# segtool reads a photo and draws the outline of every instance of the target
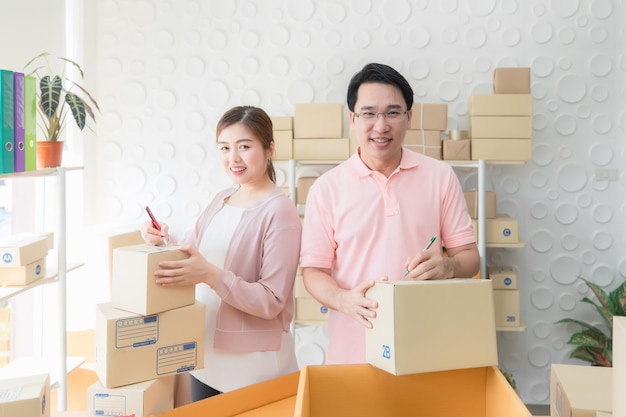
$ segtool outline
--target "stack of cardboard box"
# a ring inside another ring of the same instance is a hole
[[[448,109],[447,104],[435,103],[415,103],[413,107],[413,112],[410,129],[406,133],[404,142],[404,146],[419,153],[441,160],[442,158],[442,134],[447,128],[447,123]]]
[[[527,161],[531,159],[532,147],[532,97],[530,93],[530,68],[495,68],[494,73],[494,94],[475,94],[470,97],[470,113],[471,160]]]
[[[0,286],[22,286],[30,284],[45,277],[46,273],[46,257],[54,245],[53,233],[48,234],[21,234],[8,236],[0,240]]]
[[[95,367],[99,380],[88,389],[89,415],[135,415],[145,417],[171,409],[174,405],[174,378],[176,374],[200,368],[204,366],[204,305],[195,301],[195,290],[194,286],[164,287],[155,283],[154,273],[160,261],[174,261],[184,259],[189,256],[177,246],[158,247],[142,244],[113,248],[111,279],[111,302],[97,304],[96,327],[96,346]]]
[[[487,267],[488,279],[493,282],[495,317],[496,326],[501,327],[516,327],[521,325],[520,316],[520,301],[519,292],[517,284],[517,273],[513,268],[509,267]]]
[[[294,285],[295,308],[294,321],[299,324],[318,324],[328,321],[329,309],[318,302],[306,289],[304,285],[301,268],[299,266]]]
[[[275,144],[275,152],[274,159],[277,161],[287,161],[293,159],[293,116],[271,116],[273,131],[273,136]]]
[[[38,374],[21,376],[10,378],[0,378],[0,416],[41,417],[50,417],[50,378],[48,373],[43,374]]]
[[[296,104],[294,109],[293,128],[293,159],[300,160],[327,161],[342,161],[348,159],[350,155],[350,140],[343,135],[343,104],[325,103],[323,104]]]

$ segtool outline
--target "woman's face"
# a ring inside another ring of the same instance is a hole
[[[218,152],[222,165],[226,172],[233,182],[240,185],[253,184],[257,182],[266,180],[268,161],[271,156],[271,150],[264,148],[262,142],[249,131],[242,123],[237,123],[224,128],[217,139]]]

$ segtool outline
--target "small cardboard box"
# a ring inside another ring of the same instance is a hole
[[[195,302],[195,286],[185,286],[165,287],[156,283],[154,273],[159,268],[159,261],[173,261],[186,259],[189,255],[179,249],[179,246],[155,246],[144,244],[121,247],[114,249],[113,254],[112,284],[111,291],[111,302],[113,307],[142,315],[150,315],[192,304]]]
[[[282,130],[280,131],[273,131],[273,136],[275,144],[275,152],[274,159],[278,161],[285,161],[289,160],[293,158],[293,130]]]
[[[0,268],[0,285],[17,286],[26,285],[44,277],[46,272],[46,260],[44,258],[23,266],[8,268]]]
[[[448,139],[442,141],[443,159],[446,160],[452,160],[459,161],[470,160],[471,156],[470,146],[471,142],[469,139],[457,140]]]
[[[13,417],[50,417],[50,381],[49,374],[40,374],[0,379],[0,416]]]
[[[99,380],[88,387],[88,404],[90,416],[122,416],[149,417],[157,413],[165,412],[174,408],[174,375],[169,376],[115,388],[106,388]]]
[[[520,312],[520,301],[519,290],[514,290],[510,289],[504,290],[494,290],[493,291],[495,318],[496,327],[517,327],[521,325]]]
[[[405,145],[406,148],[413,151],[432,158],[440,160],[442,159],[442,150],[441,145],[437,146],[433,146],[411,145]]]
[[[322,161],[342,161],[350,158],[349,138],[336,138],[332,139],[322,138],[297,139],[293,139],[293,157],[297,160]]]
[[[626,396],[623,395],[626,384],[626,317],[620,316],[614,316],[613,319],[613,380],[613,414],[616,416],[622,416],[626,415]]]
[[[526,67],[519,68],[516,67],[512,68],[495,68],[493,75],[493,91],[497,94],[529,94],[531,91],[530,83],[531,73],[530,68]]]
[[[300,323],[305,322],[313,322],[328,321],[329,311],[328,307],[324,306],[312,297],[299,297],[295,299],[295,320]]]
[[[304,284],[303,278],[301,274],[297,274],[295,278],[294,285],[294,297],[297,298],[313,298],[311,294],[309,293]]]
[[[254,417],[293,417],[295,406],[300,372],[295,372],[290,374],[228,392],[199,401],[182,406],[161,414],[157,414],[153,417],[204,417],[209,415],[213,417],[235,417],[239,416]]]
[[[470,130],[472,138],[480,138],[485,139],[489,138],[502,139],[524,139],[531,138],[533,133],[532,126],[532,118],[529,116],[470,116]]]
[[[469,214],[472,219],[478,219],[478,192],[474,190],[464,191],[464,195],[466,202]],[[485,219],[496,218],[497,213],[496,210],[496,195],[494,191],[485,191]]]
[[[272,127],[274,131],[289,131],[293,130],[293,116],[270,116],[272,123]]]
[[[613,367],[598,367],[583,365],[551,364],[550,393],[550,412],[552,417],[586,417],[595,416],[597,411],[613,413],[612,405],[613,401]],[[623,397],[623,387],[620,387],[619,395]]]
[[[305,176],[297,178],[296,193],[297,196],[296,201],[297,204],[306,204],[306,200],[308,195],[309,190],[312,185],[318,177],[316,176]]]
[[[533,112],[533,100],[531,94],[476,94],[469,97],[469,116],[532,116]]]
[[[488,267],[487,270],[488,275],[488,279],[492,281],[494,290],[503,290],[518,289],[517,284],[517,272],[513,268],[509,267]]]
[[[353,416],[366,417],[395,416],[480,417],[531,417],[530,412],[496,366],[492,366],[395,376],[367,364],[356,365],[305,365],[301,371],[294,416],[300,417]]]
[[[497,139],[491,138],[487,139],[477,138],[471,138],[471,154],[472,160],[511,161],[529,161],[532,157],[532,139]]]
[[[486,243],[519,243],[518,224],[517,219],[505,215],[499,214],[494,218],[486,219]]]
[[[448,105],[444,103],[414,103],[410,129],[416,130],[420,130],[443,131],[447,130]]]
[[[401,375],[494,365],[498,364],[492,285],[490,280],[476,280],[469,278],[426,281],[388,281],[378,282],[366,292],[366,297],[378,302],[377,317],[371,320],[373,327],[366,330],[366,362],[395,375]]]
[[[102,303],[97,305],[96,324],[96,349],[95,366],[97,375],[104,386],[110,388],[137,383],[164,376],[202,368],[204,364],[204,318],[205,308],[204,304],[197,302],[191,305],[148,316],[143,316],[114,308],[111,303]]]
[[[441,147],[442,138],[441,137],[441,131],[427,130],[418,130],[412,129],[406,131],[404,142],[404,145],[418,145],[428,147]]]
[[[343,130],[343,113],[344,105],[339,103],[317,103],[315,104],[295,104],[293,124],[294,138],[299,139],[341,138],[344,137]]]
[[[0,239],[0,268],[14,268],[28,265],[41,259],[47,257],[50,239],[46,236],[42,235],[25,236],[21,235],[19,236],[10,236]]]

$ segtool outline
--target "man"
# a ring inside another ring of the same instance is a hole
[[[309,190],[302,236],[301,264],[306,288],[319,302],[331,309],[329,321],[329,344],[326,357],[326,364],[365,362],[365,329],[373,327],[370,321],[376,314],[377,303],[364,295],[378,280],[421,279],[442,279],[456,277],[472,277],[478,271],[480,262],[473,229],[460,184],[452,168],[444,162],[410,151],[402,146],[412,115],[413,91],[405,78],[390,66],[373,63],[367,65],[350,80],[347,96],[350,122],[358,141],[358,150],[351,158],[319,177]],[[437,243],[424,251],[425,246],[434,235]],[[442,243],[446,246],[447,257],[442,256]]]

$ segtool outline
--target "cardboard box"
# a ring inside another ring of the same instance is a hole
[[[472,160],[513,161],[529,161],[532,157],[532,139],[497,139],[491,138],[487,139],[477,138],[471,138],[471,154]]]
[[[48,253],[49,242],[49,238],[43,235],[26,236],[22,235],[20,236],[11,236],[0,238],[0,268],[14,268],[28,265],[41,259],[46,257]]]
[[[469,103],[469,116],[533,116],[533,100],[531,94],[476,94],[470,96]]]
[[[470,116],[470,132],[472,138],[479,138],[486,139],[490,138],[501,139],[506,139],[510,138],[515,139],[522,138],[526,139],[531,138],[533,133],[532,126],[532,118],[529,116]]]
[[[277,131],[273,131],[273,136],[275,144],[275,150],[274,159],[278,161],[285,161],[293,159],[293,130],[287,130]]]
[[[328,321],[329,311],[328,307],[322,305],[315,299],[311,297],[299,297],[295,299],[295,321],[300,322],[311,322]]]
[[[613,368],[607,367],[597,367],[585,365],[552,364],[550,382],[550,411],[552,417],[590,417],[595,416],[597,411],[612,413],[613,393]],[[620,387],[620,396],[623,396],[623,387]]]
[[[313,298],[306,288],[303,281],[303,276],[299,274],[295,276],[294,287],[294,297],[297,298]]]
[[[497,94],[529,94],[531,90],[530,82],[531,74],[530,68],[526,67],[518,68],[495,68],[493,75],[493,91]]]
[[[405,145],[405,148],[432,158],[440,160],[442,159],[442,150],[441,146],[435,147],[426,147],[419,145]]]
[[[155,415],[154,417],[204,417],[209,415],[213,417],[235,417],[239,416],[254,417],[293,417],[295,406],[300,372],[295,372],[290,374],[228,392],[177,408],[164,413]]]
[[[19,377],[0,379],[0,416],[31,417],[50,417],[50,383],[49,374],[46,373]]]
[[[520,312],[520,301],[519,290],[514,290],[510,289],[504,290],[495,290],[494,288],[493,292],[495,319],[496,326],[501,327],[517,327],[521,325]]]
[[[366,292],[366,297],[378,301],[377,318],[370,319],[374,328],[366,330],[366,362],[395,375],[399,375],[496,365],[498,364],[493,298],[491,281],[468,278],[426,281],[394,281],[378,282]]]
[[[272,127],[274,131],[293,131],[293,116],[270,116],[272,123]]]
[[[111,296],[111,302],[113,307],[142,315],[150,315],[192,304],[195,302],[195,286],[187,286],[165,287],[156,283],[154,273],[159,268],[159,262],[182,260],[188,258],[188,254],[180,250],[178,246],[154,246],[145,244],[114,248],[113,257],[113,262]]]
[[[488,267],[487,270],[488,275],[488,279],[492,281],[494,290],[503,290],[518,289],[517,282],[517,272],[510,267]]]
[[[486,219],[486,243],[519,243],[518,224],[517,219],[504,215],[498,214],[496,218]]]
[[[164,376],[202,368],[204,364],[204,318],[205,308],[204,304],[197,302],[191,305],[148,316],[143,316],[114,308],[111,303],[102,303],[97,305],[96,324],[96,351],[95,366],[97,375],[105,387],[112,388],[137,383]]]
[[[90,416],[122,416],[149,417],[157,413],[165,412],[174,408],[174,375],[169,376],[115,388],[106,388],[99,380],[91,385],[87,390]]]
[[[411,129],[406,131],[404,141],[404,145],[417,145],[429,147],[441,147],[442,138],[441,137],[441,131],[427,130],[417,130]]]
[[[447,104],[439,103],[414,103],[412,110],[413,110],[412,117],[410,125],[410,129],[415,130],[420,130],[443,131],[447,130],[447,124],[448,108]]]
[[[457,140],[447,139],[442,141],[443,159],[446,160],[452,160],[459,161],[470,160],[471,156],[471,152],[470,147],[471,142],[469,139]]]
[[[613,363],[613,403],[612,401],[613,413],[616,416],[622,416],[626,415],[626,396],[623,395],[626,384],[626,317],[620,316],[614,316],[613,319]]]
[[[469,191],[464,191],[464,195],[466,202],[469,214],[472,219],[478,219],[478,191],[471,190]],[[494,191],[485,191],[485,218],[496,218],[497,214],[496,207],[496,195]]]
[[[42,258],[27,265],[9,268],[0,268],[0,285],[15,286],[19,286],[26,285],[40,279],[44,278],[46,273],[46,259]]]
[[[344,138],[343,129],[343,113],[344,105],[340,103],[323,103],[321,104],[295,104],[293,124],[294,138],[299,139]]]
[[[323,138],[313,139],[296,139],[293,140],[293,154],[294,159],[299,160],[328,161],[342,161],[350,158],[349,138],[343,138],[327,139]]]
[[[304,176],[297,179],[296,190],[296,196],[297,194],[296,203],[299,204],[306,204],[306,200],[308,195],[309,190],[312,185],[318,177],[316,176]]]
[[[394,416],[480,417],[531,417],[530,413],[519,397],[496,366],[483,367],[397,376],[392,375],[366,364],[356,365],[328,365],[304,366],[301,371],[294,416],[300,417],[352,416],[367,417]]]

